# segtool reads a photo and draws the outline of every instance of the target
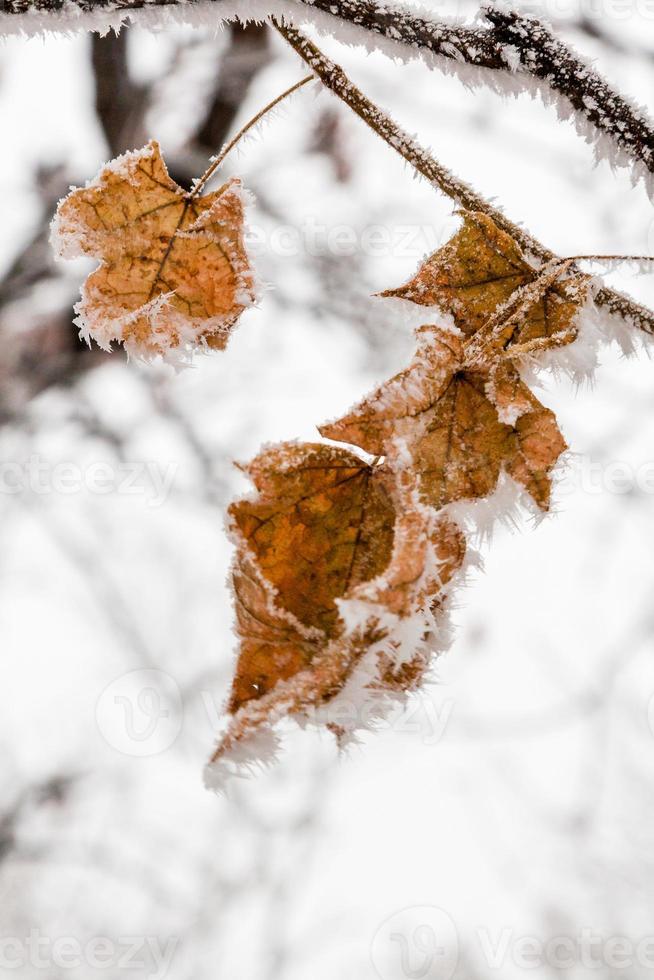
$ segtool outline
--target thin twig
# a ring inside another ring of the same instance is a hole
[[[229,153],[250,130],[259,123],[261,119],[281,102],[303,86],[314,80],[314,74],[305,77],[287,89],[266,105],[238,131],[236,135],[229,141],[200,178],[195,183],[190,198],[196,198],[223,162]]]
[[[377,0],[287,0],[289,14],[295,23],[309,21],[324,30],[326,14],[332,18],[337,34],[339,24],[359,29],[363,39],[367,33],[392,42],[398,53],[404,47],[406,57],[434,55],[447,60],[455,71],[464,66],[485,69],[515,80],[534,78],[566,99],[578,114],[623,152],[623,159],[612,162],[622,164],[631,161],[654,174],[654,126],[644,113],[622,96],[589,64],[538,20],[518,13],[501,11],[492,6],[482,8],[488,24],[474,27],[445,23],[396,2],[381,3]],[[146,9],[151,15],[154,9],[179,11],[182,16],[201,0],[65,0],[4,0],[0,17],[0,34],[4,20],[11,31],[12,20],[21,15],[52,15],[54,21],[70,12],[93,14],[101,27],[103,11],[111,19]],[[236,18],[233,11],[226,17],[221,10],[221,0],[214,0],[217,22]],[[26,22],[24,30],[43,30],[44,24]],[[253,19],[244,4],[243,20]]]
[[[545,262],[555,257],[523,229],[515,225],[501,212],[441,164],[423,148],[386,113],[364,95],[339,66],[324,55],[320,49],[302,33],[275,18],[271,18],[271,23],[327,87],[355,112],[362,120],[413,167],[431,183],[466,210],[486,213],[491,216],[497,225],[517,240],[523,249],[532,253]]]
[[[363,94],[339,66],[326,57],[316,45],[296,29],[272,17],[271,23],[327,87],[347,105],[375,132],[425,178],[466,210],[486,213],[504,231],[513,237],[523,250],[544,262],[548,262],[557,257],[523,228],[513,223],[503,213],[443,166],[411,137],[388,115]],[[643,331],[654,335],[654,313],[621,293],[603,286],[596,294],[595,299],[597,303]]]

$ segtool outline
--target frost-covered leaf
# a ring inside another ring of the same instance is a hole
[[[464,338],[453,332],[427,325],[416,331],[417,349],[410,365],[380,386],[344,417],[319,427],[320,433],[326,438],[358,446],[374,456],[384,456],[391,450],[400,425],[410,424],[413,419],[418,420],[446,392],[454,374],[462,362],[464,354]]]
[[[412,671],[402,665],[413,662],[434,628],[432,605],[464,560],[464,538],[454,525],[420,505],[413,473],[393,471],[388,465],[369,465],[346,449],[319,444],[289,444],[265,450],[247,469],[259,493],[231,506],[231,521],[237,548],[233,577],[240,648],[229,702],[230,724],[211,761],[217,766],[228,756],[237,761],[239,744],[287,715],[306,717],[339,697],[358,670],[360,688],[369,693],[409,690]],[[345,728],[331,724],[328,713],[322,722],[342,736]],[[360,726],[355,711],[351,728]],[[422,652],[423,669],[429,657]]]
[[[121,342],[130,353],[147,357],[159,354],[181,355],[204,343],[215,350],[224,348],[231,328],[245,307],[254,302],[254,280],[245,249],[243,235],[243,198],[238,179],[231,180],[215,192],[194,198],[170,178],[157,143],[153,141],[139,151],[125,154],[104,167],[86,187],[73,190],[59,205],[52,227],[52,243],[62,257],[88,255],[101,259],[101,265],[87,278],[76,310],[83,335],[108,350],[113,341]]]
[[[551,495],[551,471],[567,448],[553,412],[542,405],[520,378],[517,372],[510,362],[500,361],[489,370],[485,393],[498,412],[498,417],[512,429],[509,445],[509,451],[503,462],[507,472],[524,487],[542,510],[549,510]]]
[[[463,212],[463,225],[448,243],[425,260],[414,277],[403,286],[382,292],[381,296],[402,298],[423,306],[433,306],[452,316],[457,327],[467,336],[475,334],[495,315],[501,315],[503,306],[516,296],[516,291],[537,283],[541,272],[529,265],[517,243],[484,213]],[[585,298],[588,277],[577,275],[558,283],[558,273],[541,289],[536,288],[520,297],[528,301],[503,338],[505,350],[515,344],[523,345],[546,340],[550,346],[571,343],[576,337],[575,324],[580,307]]]
[[[370,684],[371,690],[390,691],[405,695],[418,689],[434,660],[434,647],[440,651],[447,646],[447,636],[443,637],[443,619],[444,607],[449,595],[447,586],[463,566],[466,555],[466,543],[464,535],[457,525],[442,516],[427,520],[424,508],[414,506],[400,516],[397,530],[398,554],[413,555],[413,566],[421,585],[418,589],[412,585],[408,572],[412,562],[406,560],[396,564],[388,573],[401,576],[391,590],[379,592],[376,598],[377,603],[385,602],[392,609],[398,601],[407,614],[404,603],[410,601],[414,608],[414,615],[420,611],[424,617],[425,632],[413,631],[413,646],[403,637],[388,644],[386,649],[380,650],[377,659],[377,678]],[[428,561],[436,562],[437,575],[425,574]]]
[[[246,631],[247,646],[240,659],[230,708],[235,711],[244,701],[261,695],[277,682],[309,664],[314,646],[306,647],[306,641],[322,643],[338,631],[339,619],[335,601],[357,585],[376,576],[387,566],[392,552],[395,509],[387,487],[387,475],[383,468],[370,466],[348,451],[319,444],[288,444],[265,451],[248,466],[247,471],[259,493],[255,500],[243,500],[230,507],[231,522],[248,555],[253,556],[267,586],[274,592],[275,611],[284,610],[284,624],[292,622],[303,644],[283,642],[283,651],[275,639],[279,634],[279,624],[275,622],[274,637],[269,634],[270,621],[265,611],[269,596],[261,593],[255,597],[241,567],[235,579],[239,628]],[[262,620],[267,628],[262,651],[257,642]],[[275,658],[270,658],[270,643],[275,644]]]
[[[437,509],[458,500],[485,497],[495,489],[502,468],[526,488],[541,509],[548,510],[550,497],[550,471],[566,447],[553,414],[538,401],[521,380],[508,359],[470,366],[466,362],[466,344],[460,335],[428,325],[417,332],[418,347],[411,365],[381,386],[343,418],[320,428],[323,437],[356,445],[372,454],[386,456],[418,471],[422,501]]]
[[[517,356],[569,342],[574,336],[574,321],[587,292],[588,278],[574,274],[564,286],[560,280],[573,263],[552,261],[536,273],[524,260],[517,246],[482,215],[471,215],[454,241],[429,261],[403,292],[418,302],[449,307],[461,329],[424,326],[417,331],[417,350],[411,363],[342,418],[319,428],[323,437],[345,445],[287,444],[266,450],[247,468],[258,494],[232,506],[230,512],[237,548],[233,577],[240,647],[230,699],[228,726],[209,764],[208,784],[216,784],[226,772],[269,754],[260,739],[284,716],[323,723],[342,741],[360,726],[358,708],[381,712],[389,698],[404,697],[422,683],[436,648],[443,648],[443,613],[451,581],[464,562],[466,546],[462,531],[443,507],[491,495],[504,471],[526,490],[543,511],[550,507],[551,471],[566,446],[553,415],[523,383],[516,367]],[[358,709],[345,720],[330,715],[328,708],[348,703]],[[375,458],[370,464],[351,451],[354,446]]]

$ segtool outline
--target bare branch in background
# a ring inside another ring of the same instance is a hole
[[[63,167],[37,169],[34,179],[41,199],[42,217],[31,237],[14,258],[0,279],[0,346],[3,352],[0,364],[0,423],[12,418],[32,397],[53,384],[66,384],[97,361],[97,352],[93,352],[79,339],[72,312],[73,296],[63,289],[61,298],[57,297],[48,308],[37,311],[23,308],[35,288],[53,285],[60,279],[49,243],[49,223],[58,199],[67,191],[70,181]]]
[[[136,84],[131,78],[128,62],[128,33],[123,32],[102,37],[94,34],[92,38],[92,64],[95,88],[95,106],[98,119],[102,126],[112,156],[116,156],[129,148],[140,146],[145,140],[143,115],[147,104],[147,88]]]
[[[310,151],[324,154],[331,162],[336,182],[345,183],[350,177],[352,170],[351,162],[348,158],[343,142],[341,118],[333,109],[329,108],[322,111],[315,124],[309,149]]]
[[[585,13],[568,25],[595,41],[601,42],[607,49],[631,56],[635,55],[649,60],[654,59],[654,45],[632,40],[628,42],[613,31],[607,29],[602,19]]]
[[[47,805],[61,805],[65,803],[72,788],[78,780],[78,776],[70,774],[51,776],[40,782],[28,786],[21,790],[18,796],[8,808],[0,812],[0,864],[11,856],[15,846],[15,835],[18,828],[29,812]]]
[[[252,23],[246,25],[234,24],[229,27],[229,45],[220,63],[212,98],[204,120],[195,137],[197,144],[211,152],[217,152],[227,137],[240,107],[247,96],[252,82],[262,69],[270,62],[269,31],[265,25]]]

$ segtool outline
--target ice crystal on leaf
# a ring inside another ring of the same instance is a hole
[[[216,765],[230,755],[236,743],[289,714],[298,715],[325,704],[339,694],[364,656],[371,651],[378,665],[371,670],[371,684],[378,689],[404,689],[417,668],[415,645],[407,652],[401,641],[403,627],[418,615],[422,623],[424,612],[462,563],[465,551],[462,535],[452,523],[420,507],[412,475],[385,464],[369,464],[347,449],[320,444],[288,444],[266,450],[246,469],[259,493],[231,506],[230,516],[237,549],[233,578],[240,649],[229,702],[230,724],[211,761]],[[411,669],[403,662],[408,652]]]
[[[128,153],[105,166],[85,188],[74,189],[59,205],[52,226],[52,242],[59,255],[66,258],[87,255],[101,259],[101,265],[86,279],[76,311],[82,335],[109,350],[113,341],[121,343],[130,354],[147,358],[160,354],[173,360],[184,360],[197,347],[224,349],[231,329],[243,310],[255,300],[254,278],[244,245],[243,197],[238,179],[233,179],[215,192],[199,197],[186,192],[170,178],[157,143],[153,141],[139,151]]]
[[[549,507],[550,489],[549,473],[566,446],[552,412],[542,406],[521,380],[509,361],[475,367],[466,366],[466,345],[461,337],[439,328],[423,327],[418,332],[418,349],[410,366],[380,387],[344,418],[319,429],[326,438],[357,444],[370,453],[409,461],[419,475],[422,500],[434,508],[441,508],[458,500],[480,498],[493,492],[503,468],[528,491],[542,510]]]
[[[321,435],[340,445],[290,443],[267,449],[247,468],[258,494],[234,504],[229,512],[237,548],[233,577],[240,648],[229,702],[227,727],[210,762],[206,781],[213,786],[252,757],[264,733],[274,738],[274,725],[286,716],[323,723],[342,741],[363,726],[363,706],[383,707],[389,697],[402,697],[418,687],[447,633],[444,615],[450,590],[466,560],[466,544],[457,509],[489,497],[507,475],[529,494],[541,512],[550,507],[551,473],[566,446],[553,413],[541,404],[519,375],[518,360],[572,343],[591,280],[575,270],[570,260],[554,260],[538,269],[530,266],[517,244],[485,215],[466,214],[462,228],[445,247],[426,261],[408,285],[383,295],[402,296],[453,316],[455,327],[424,326],[417,330],[417,350],[410,364],[341,418],[320,428]],[[328,709],[350,699],[347,725]]]
[[[516,242],[484,213],[465,212],[461,228],[447,244],[425,260],[414,277],[403,286],[383,292],[383,296],[402,298],[423,306],[433,306],[451,314],[457,327],[468,337],[488,322],[490,316],[505,305],[523,289],[525,299],[532,299],[506,340],[505,346],[531,344],[537,341],[546,341],[548,345],[572,343],[576,336],[574,326],[587,277],[578,276],[562,284],[556,274],[543,290],[537,288],[541,273],[527,262]]]

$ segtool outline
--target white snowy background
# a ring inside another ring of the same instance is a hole
[[[258,309],[246,312],[225,353],[204,357],[183,373],[126,363],[121,354],[94,357],[88,366],[33,394],[29,381],[51,354],[45,342],[20,360],[15,353],[31,324],[74,301],[85,267],[67,266],[9,298],[1,311],[0,546],[0,976],[169,978],[173,980],[401,980],[405,978],[648,977],[654,969],[654,362],[605,348],[593,387],[551,379],[541,397],[555,410],[574,454],[555,498],[555,513],[536,526],[527,519],[481,543],[484,565],[458,597],[453,647],[437,664],[437,681],[382,729],[340,758],[330,735],[288,728],[280,763],[218,797],[204,791],[200,775],[218,726],[236,652],[227,575],[231,556],[222,525],[227,502],[248,485],[231,463],[251,457],[264,442],[315,437],[315,429],[403,365],[413,349],[410,328],[372,293],[401,283],[456,226],[451,206],[330,96],[311,86],[295,96],[226,165],[254,192],[257,266],[271,287]],[[454,170],[560,254],[654,252],[653,210],[643,188],[600,163],[569,124],[527,94],[509,101],[417,64],[397,67],[386,57],[324,41],[360,85]],[[111,155],[94,114],[88,36],[6,39],[0,47],[0,274],[5,274],[44,218],[44,187],[57,167],[81,184]],[[129,32],[130,68],[155,93],[144,136],[157,138],[172,161],[182,154],[226,42],[202,29],[171,28],[154,34],[134,27]],[[556,24],[625,94],[654,106],[654,12],[568,5]],[[270,63],[256,75],[236,125],[305,72],[295,56],[272,38]],[[622,272],[610,281],[654,303],[654,279]],[[74,951],[107,936],[110,952],[103,966]],[[389,245],[371,249],[365,242],[372,226],[382,226]],[[97,464],[108,464],[108,492],[96,492]],[[118,962],[132,936],[138,963]],[[561,965],[561,938],[576,960]],[[123,484],[127,471],[140,474],[134,488]]]

